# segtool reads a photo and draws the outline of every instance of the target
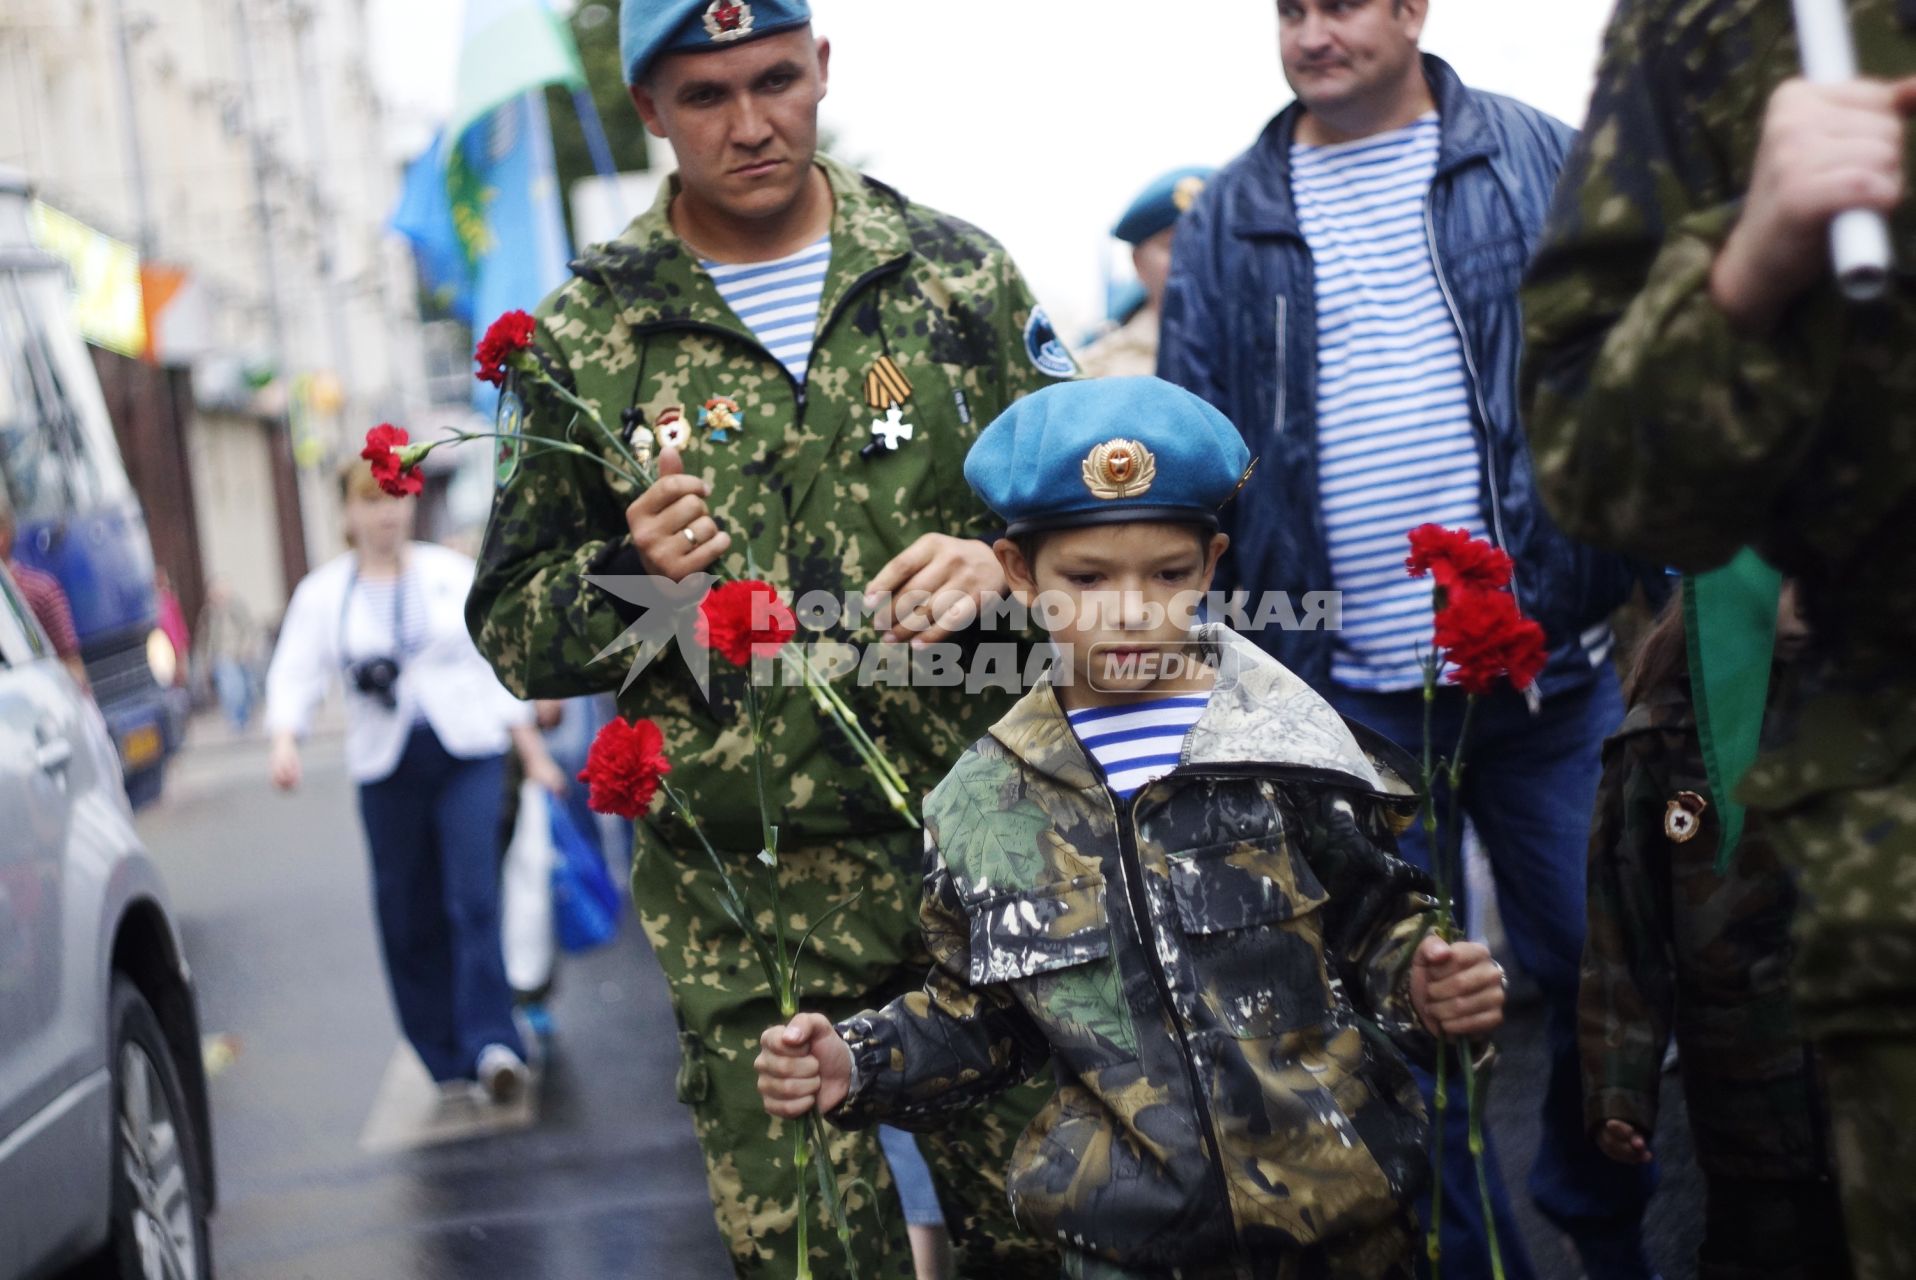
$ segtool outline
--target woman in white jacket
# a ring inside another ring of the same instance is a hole
[[[451,1091],[475,1079],[496,1102],[510,1101],[526,1084],[525,1050],[513,1021],[500,941],[500,821],[507,749],[518,743],[530,777],[559,792],[566,787],[532,726],[532,708],[509,695],[475,648],[464,625],[463,605],[474,574],[474,561],[449,549],[411,540],[415,504],[383,495],[363,464],[342,477],[345,524],[351,551],[313,571],[300,583],[287,610],[267,678],[267,721],[274,783],[291,791],[301,778],[299,745],[321,700],[336,681],[346,690],[346,764],[356,784],[373,869],[376,909],[389,982],[402,1030],[433,1078]]]

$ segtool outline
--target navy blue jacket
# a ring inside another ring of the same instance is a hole
[[[1304,593],[1334,586],[1318,496],[1316,425],[1317,338],[1313,263],[1293,208],[1289,154],[1301,108],[1294,103],[1269,124],[1256,144],[1217,175],[1179,223],[1163,318],[1159,374],[1209,400],[1236,423],[1259,462],[1254,477],[1223,515],[1233,544],[1218,581],[1225,590],[1286,591],[1302,614]],[[1574,130],[1551,117],[1507,98],[1467,89],[1444,61],[1426,54],[1425,67],[1441,117],[1441,145],[1426,221],[1438,274],[1462,334],[1484,473],[1484,525],[1515,562],[1515,586],[1523,610],[1545,628],[1552,659],[1540,683],[1544,694],[1586,683],[1609,656],[1608,614],[1627,597],[1636,575],[1627,560],[1571,542],[1555,525],[1539,500],[1516,395],[1523,329],[1517,289],[1539,237]],[[1315,687],[1328,686],[1334,637],[1330,631],[1264,628],[1253,633],[1259,644]]]

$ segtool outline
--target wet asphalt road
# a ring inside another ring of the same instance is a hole
[[[672,1098],[677,1046],[663,982],[632,922],[618,945],[565,963],[554,1005],[558,1034],[534,1129],[395,1154],[366,1154],[358,1141],[398,1038],[378,961],[363,846],[337,740],[317,739],[308,750],[306,786],[291,798],[272,791],[258,743],[220,743],[192,748],[176,762],[167,798],[139,823],[169,882],[197,981],[202,1023],[209,1036],[230,1036],[231,1055],[211,1083],[222,1205],[212,1235],[222,1280],[721,1280],[730,1274],[713,1225],[689,1118]],[[1651,1255],[1668,1280],[1690,1276],[1702,1206],[1671,1078],[1666,1091],[1666,1174],[1649,1230]],[[1535,1138],[1533,1092],[1541,1072],[1535,1007],[1518,1009],[1506,1037],[1490,1115],[1509,1177],[1518,1188]],[[1540,1280],[1574,1280],[1579,1272],[1521,1194],[1517,1195]]]

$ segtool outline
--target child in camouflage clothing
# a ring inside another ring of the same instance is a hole
[[[1018,1219],[1062,1241],[1070,1277],[1320,1278],[1409,1276],[1413,1227],[1406,1205],[1427,1180],[1425,1115],[1402,1052],[1433,1053],[1432,1032],[1481,1036],[1501,1021],[1502,974],[1482,946],[1443,943],[1423,874],[1393,856],[1395,836],[1417,811],[1413,764],[1392,745],[1341,718],[1300,680],[1233,632],[1192,619],[1226,543],[1215,517],[1246,469],[1247,453],[1235,428],[1201,400],[1156,379],[1114,379],[1049,387],[1022,401],[984,432],[967,458],[966,477],[1009,526],[998,555],[1020,600],[1048,597],[1055,670],[965,755],[926,802],[927,871],[921,916],[935,966],[924,989],[836,1026],[814,1013],[765,1030],[757,1066],[768,1112],[792,1118],[818,1105],[835,1124],[929,1126],[1053,1065],[1057,1092],[1017,1145],[1007,1183]]]
[[[1589,856],[1587,941],[1581,976],[1580,1025],[1587,1123],[1601,1150],[1620,1163],[1649,1163],[1665,1051],[1674,1032],[1695,1148],[1707,1187],[1706,1224],[1698,1265],[1701,1280],[1832,1280],[1849,1275],[1822,1103],[1811,1055],[1795,1023],[1787,984],[1795,890],[1755,814],[1750,815],[1727,873],[1717,874],[1719,821],[1707,778],[1690,691],[1681,598],[1674,600],[1645,641],[1629,686],[1629,714],[1607,747]],[[1785,669],[1804,635],[1787,589],[1779,613],[1777,665]]]

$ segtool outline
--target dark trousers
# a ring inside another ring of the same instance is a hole
[[[1698,1280],[1848,1280],[1851,1274],[1838,1194],[1834,1181],[1814,1179],[1753,1179],[1724,1176],[1706,1171],[1706,1227],[1698,1258]]]
[[[398,766],[386,779],[360,787],[360,807],[371,853],[377,915],[389,982],[402,1030],[436,1082],[473,1078],[480,1050],[494,1042],[525,1053],[511,1017],[511,999],[501,951],[499,832],[505,756],[466,760],[449,755],[427,725],[415,726]]]
[[[1655,1183],[1655,1168],[1629,1167],[1606,1160],[1585,1132],[1576,1031],[1578,980],[1584,939],[1587,844],[1599,778],[1602,740],[1622,721],[1623,705],[1614,674],[1606,668],[1589,685],[1548,697],[1534,718],[1521,697],[1506,690],[1479,700],[1466,749],[1461,804],[1486,846],[1507,938],[1519,964],[1538,984],[1545,1000],[1549,1071],[1542,1108],[1540,1145],[1528,1185],[1538,1209],[1572,1238],[1591,1280],[1638,1280],[1650,1274],[1640,1244],[1642,1216]],[[1475,1172],[1467,1150],[1466,1112],[1460,1087],[1453,1082],[1446,1119],[1442,1248],[1446,1276],[1489,1276],[1490,1272]],[[1338,709],[1419,755],[1423,736],[1422,692],[1371,694],[1333,688],[1326,695]],[[1492,1209],[1509,1280],[1533,1275],[1487,1133]],[[1460,690],[1441,689],[1432,722],[1438,757],[1452,753],[1466,701]],[[1421,827],[1413,825],[1399,840],[1404,858],[1427,869],[1431,864]],[[1448,822],[1447,788],[1438,786],[1439,822]],[[1461,874],[1453,887],[1459,919],[1464,917]],[[1419,1072],[1428,1104],[1434,1081]]]

